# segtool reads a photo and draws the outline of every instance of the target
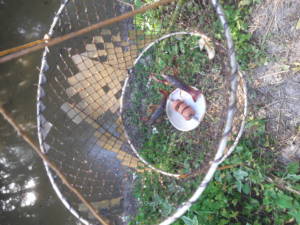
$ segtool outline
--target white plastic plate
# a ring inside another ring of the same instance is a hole
[[[194,129],[198,127],[204,116],[206,111],[206,102],[203,94],[201,94],[198,98],[196,102],[192,99],[191,95],[184,91],[178,88],[177,88],[169,95],[166,106],[166,110],[167,116],[172,125],[177,129],[181,131],[189,131]],[[174,110],[172,106],[172,102],[178,99],[185,102],[185,103],[191,107],[192,107],[195,112],[195,116],[190,120],[185,120],[183,116],[179,113]]]

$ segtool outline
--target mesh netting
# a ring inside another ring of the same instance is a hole
[[[145,203],[134,197],[134,188],[149,194],[147,204],[156,210],[149,212],[149,217],[154,214],[153,224],[168,218],[165,223],[170,223],[187,210],[194,201],[198,199],[217,167],[234,148],[242,132],[246,103],[246,90],[241,74],[237,75],[233,49],[227,50],[223,27],[228,28],[217,3],[214,2],[222,22],[218,24],[218,17],[211,5],[195,1],[189,1],[184,5],[172,3],[111,25],[45,50],[43,57],[40,77],[38,97],[38,127],[40,143],[43,151],[61,170],[68,179],[100,212],[112,224],[126,224],[130,221],[134,221],[140,207],[147,207]],[[149,78],[152,73],[158,74],[167,68],[171,75],[176,70],[179,78],[201,90],[206,99],[207,109],[203,120],[198,128],[190,132],[180,132],[171,126],[164,114],[154,125],[149,125],[140,118],[150,116],[149,107],[158,104],[161,96],[158,90],[163,89],[171,91],[175,88],[159,84]],[[56,16],[49,32],[49,37],[56,37],[132,10],[132,5],[118,1],[84,0],[71,0],[63,3]],[[72,194],[64,186],[51,170],[45,165],[48,174],[55,191],[68,209],[85,224],[97,224],[96,220],[89,214],[87,208]],[[207,58],[207,51],[199,49],[199,40],[204,37],[208,38],[214,46],[215,56],[212,61]]]

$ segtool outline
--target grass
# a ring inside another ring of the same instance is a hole
[[[233,168],[220,171],[217,171],[212,182],[208,186],[201,199],[195,203],[185,216],[173,224],[179,225],[218,224],[246,224],[250,225],[271,224],[300,224],[300,196],[279,188],[277,183],[270,183],[267,177],[277,177],[285,185],[300,191],[300,178],[299,171],[300,167],[299,162],[290,164],[286,167],[280,167],[274,156],[274,151],[272,147],[275,143],[271,139],[265,132],[265,120],[250,120],[247,124],[247,131],[252,131],[240,141],[234,153],[225,163],[225,165],[238,165]],[[173,193],[172,189],[178,188],[178,192],[184,190],[193,189],[198,181],[188,182],[191,186],[187,187],[182,184],[177,187],[174,181],[168,184],[168,189],[161,190],[160,175],[149,173],[151,174],[140,175],[139,184],[137,185],[135,194],[140,203],[141,207],[137,216],[131,224],[155,224],[153,218],[157,218],[169,215],[170,211],[174,209],[176,204],[190,195],[189,191],[184,195],[177,193]],[[180,197],[177,203],[167,198],[171,195],[174,198]]]
[[[184,133],[180,132],[173,128],[169,121],[165,119],[151,126],[147,125],[145,122],[141,122],[139,118],[152,115],[148,110],[148,106],[154,104],[159,104],[162,97],[159,91],[161,89],[172,91],[174,88],[152,81],[148,88],[148,76],[151,72],[159,74],[163,69],[169,66],[173,66],[172,62],[175,56],[178,63],[179,77],[182,80],[199,88],[197,80],[204,76],[206,69],[200,67],[209,63],[204,51],[199,51],[198,44],[199,37],[187,35],[182,35],[180,41],[176,39],[180,36],[168,38],[167,42],[162,42],[156,45],[146,53],[135,67],[136,78],[128,83],[131,89],[131,100],[132,107],[126,111],[127,118],[132,118],[131,124],[135,127],[137,133],[141,135],[139,142],[139,153],[148,161],[157,167],[168,172],[179,173],[186,173],[199,167],[205,152],[204,150],[200,151],[198,143],[200,136],[198,133],[206,134],[206,132],[200,128],[190,132]],[[200,85],[202,90],[213,83],[212,81],[207,84]],[[218,71],[218,66],[215,65],[213,69]],[[172,74],[172,70],[166,72]],[[132,134],[130,136],[134,137],[136,135]],[[201,147],[208,148],[207,145]]]
[[[242,70],[246,70],[248,69],[264,63],[266,59],[266,55],[264,51],[263,46],[258,46],[252,39],[252,34],[248,32],[249,26],[248,22],[252,7],[254,4],[260,2],[257,0],[244,0],[240,2],[240,7],[234,5],[228,4],[224,4],[224,8],[225,14],[228,20],[231,30],[232,37],[236,48],[237,59]]]
[[[252,135],[244,137],[240,142],[235,152],[231,158],[225,164],[239,164],[240,166],[231,170],[218,171],[202,197],[182,219],[174,224],[194,224],[257,224],[295,224],[300,223],[300,196],[294,195],[286,191],[279,189],[277,185],[267,181],[267,176],[275,176],[280,178],[290,185],[299,190],[300,184],[299,167],[299,163],[290,163],[287,168],[279,168],[274,157],[274,153],[270,148],[269,138],[264,131],[265,122],[260,120],[253,120],[248,123],[248,129],[254,128]],[[294,221],[290,223],[286,222]]]
[[[257,225],[264,224],[300,224],[300,196],[289,191],[286,186],[300,192],[300,166],[298,162],[284,166],[276,161],[276,141],[265,131],[266,121],[258,118],[250,118],[246,127],[246,133],[239,143],[234,153],[223,165],[229,165],[229,169],[217,171],[212,182],[208,186],[203,195],[181,219],[177,220],[174,224],[179,225],[195,225],[206,224],[210,225],[235,224]],[[145,158],[159,168],[173,172],[185,172],[190,170],[194,161],[184,161],[193,157],[188,150],[194,147],[186,142],[187,138],[180,134],[173,133],[172,127],[165,121],[156,126],[158,133],[154,132],[152,127],[146,127],[140,120],[139,110],[141,106],[140,101],[145,105],[159,102],[160,97],[157,90],[163,86],[157,84],[153,85],[150,93],[143,92],[139,85],[145,85],[146,77],[142,76],[143,72],[159,72],[166,66],[170,66],[173,55],[177,55],[181,74],[197,74],[203,72],[204,67],[196,67],[195,65],[209,65],[210,63],[200,56],[193,58],[193,51],[188,50],[195,44],[193,40],[173,45],[163,45],[167,48],[171,46],[167,51],[158,52],[160,57],[153,57],[154,65],[137,65],[135,73],[140,74],[135,81],[136,91],[132,99],[136,104],[128,114],[144,138],[142,142],[141,153]],[[198,184],[202,177],[181,181],[174,180],[151,172],[147,172],[138,175],[135,188],[135,195],[139,203],[139,209],[136,216],[129,224],[155,224],[172,213],[178,205],[188,198]],[[252,36],[248,31],[249,26],[248,21],[252,6],[260,1],[254,0],[241,0],[238,5],[234,1],[227,1],[224,7],[235,44],[238,61],[242,70],[248,70],[267,61],[264,50],[253,41]],[[217,40],[222,41],[222,28],[213,13],[187,22],[200,24],[205,32],[212,35]],[[188,3],[183,7],[182,13],[193,12],[187,16],[191,17],[200,10],[207,10],[201,5]],[[159,10],[158,14],[148,13],[151,19],[147,20],[150,25],[154,22],[158,27],[163,10]],[[196,82],[193,76],[182,77],[188,83]],[[175,148],[180,141],[187,151]],[[196,159],[200,165],[203,160],[203,156]],[[150,97],[143,102],[147,93]],[[178,30],[182,28],[178,22]],[[154,27],[146,26],[150,29],[155,29]],[[184,21],[184,16],[180,18]]]

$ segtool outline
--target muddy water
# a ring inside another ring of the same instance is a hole
[[[50,225],[57,224],[61,225],[74,224],[79,224],[69,212],[65,208],[54,192],[50,184],[41,161],[24,142],[20,139],[6,122],[0,117],[0,225],[16,225],[20,224],[25,225]],[[10,62],[5,64],[0,65],[0,103],[5,105],[6,109],[12,112],[14,116],[32,136],[36,140],[36,125],[35,108],[36,86],[38,78],[38,68],[40,65],[40,58],[42,53],[38,52]],[[60,1],[56,0],[29,0],[25,1],[15,0],[0,0],[0,50],[6,49],[16,45],[42,38],[49,28],[55,12],[59,8]]]

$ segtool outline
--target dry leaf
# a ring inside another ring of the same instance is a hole
[[[295,72],[299,72],[300,70],[300,63],[298,62],[294,62],[293,65],[294,67],[291,69]]]
[[[248,6],[252,4],[252,1],[250,0],[241,0],[238,5],[239,7]]]
[[[300,66],[300,62],[293,62],[292,64],[296,66]]]
[[[300,30],[300,17],[296,25],[296,30]]]
[[[295,67],[291,69],[295,72],[299,72],[300,71],[300,67]]]
[[[208,57],[211,61],[215,56],[215,50],[213,46],[211,44],[210,46],[206,45],[205,48],[208,54]]]
[[[207,52],[208,56],[208,57],[210,60],[214,58],[215,56],[215,49],[211,40],[207,37],[203,35],[202,35],[200,40],[199,41],[199,46],[200,50],[203,50],[204,47]]]
[[[205,45],[204,39],[202,37],[199,41],[199,46],[200,50],[204,50],[203,49]]]

